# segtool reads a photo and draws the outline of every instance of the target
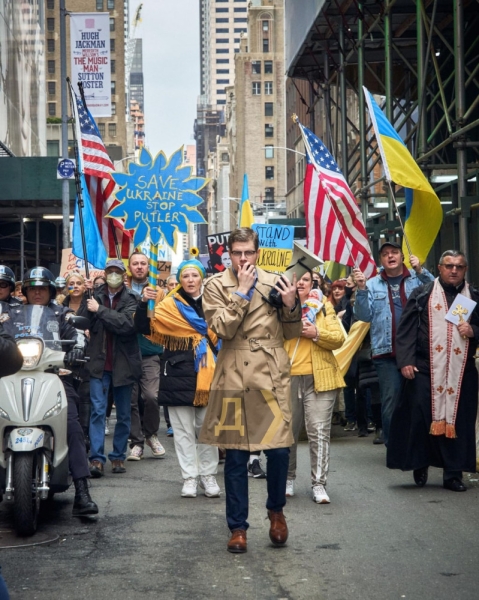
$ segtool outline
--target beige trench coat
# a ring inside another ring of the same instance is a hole
[[[240,449],[252,451],[291,446],[294,442],[291,427],[290,375],[290,362],[283,345],[285,339],[299,337],[302,328],[300,303],[293,312],[288,308],[276,310],[263,299],[259,291],[267,298],[278,277],[257,267],[257,284],[250,302],[234,293],[238,286],[238,281],[231,269],[206,280],[203,295],[203,307],[207,324],[222,340],[222,348],[219,352],[207,412],[199,439],[200,442],[232,449]]]

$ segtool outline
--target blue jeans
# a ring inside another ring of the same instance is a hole
[[[388,441],[392,415],[397,404],[402,381],[402,377],[397,365],[395,358],[378,358],[373,360],[374,365],[378,376],[380,397],[381,401],[381,410],[383,435],[386,446]]]
[[[98,460],[104,464],[107,460],[104,451],[105,429],[105,422],[108,398],[108,391],[113,378],[111,372],[104,371],[102,379],[91,377],[90,382],[91,409],[90,426],[90,460]],[[113,397],[116,408],[117,421],[115,427],[113,439],[113,450],[108,456],[109,460],[125,460],[131,420],[131,400],[132,384],[123,386],[113,387]]]
[[[247,466],[250,454],[249,450],[242,450],[226,449],[226,455],[224,471],[226,498],[226,517],[228,526],[231,531],[235,529],[248,529],[249,525],[247,521],[248,515],[248,475]],[[286,484],[289,461],[290,448],[277,448],[263,451],[267,458],[267,490],[268,494],[266,508],[273,511],[281,511],[286,503]]]

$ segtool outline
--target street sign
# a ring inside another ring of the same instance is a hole
[[[67,158],[65,159],[59,159],[57,169],[57,179],[74,179],[75,175],[74,176],[75,168],[75,160]]]

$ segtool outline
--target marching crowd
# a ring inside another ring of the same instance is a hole
[[[479,293],[466,282],[467,260],[461,251],[445,251],[440,259],[436,278],[411,254],[407,269],[400,245],[386,241],[379,249],[379,273],[369,280],[356,268],[348,278],[328,283],[318,273],[304,269],[287,280],[256,267],[259,254],[258,236],[248,227],[232,231],[228,243],[231,267],[209,278],[198,259],[184,260],[163,289],[148,286],[148,256],[136,251],[129,258],[128,271],[122,260],[112,259],[106,265],[103,276],[90,281],[77,271],[62,280],[43,267],[31,268],[20,283],[8,267],[0,265],[0,295],[3,329],[8,333],[8,314],[26,304],[50,307],[59,324],[59,338],[76,340],[64,358],[70,373],[62,376],[69,404],[68,435],[70,469],[75,486],[74,517],[99,513],[87,479],[104,477],[108,461],[113,475],[125,474],[127,461],[140,461],[147,448],[155,458],[162,459],[166,452],[158,437],[162,406],[168,435],[172,435],[182,481],[181,497],[194,498],[200,486],[207,497],[216,498],[222,493],[216,479],[219,460],[225,460],[226,520],[231,533],[227,550],[239,554],[247,551],[248,507],[248,476],[267,479],[267,508],[273,545],[286,544],[289,530],[283,512],[287,497],[294,497],[297,468],[297,444],[304,425],[309,443],[312,498],[318,505],[331,503],[327,491],[332,423],[337,423],[363,437],[375,431],[374,443],[387,445],[387,467],[412,471],[417,486],[426,485],[430,465],[444,469],[444,489],[465,492],[462,472],[476,470],[475,424],[477,411],[478,379],[474,358],[479,338],[479,310],[476,306],[465,318],[449,319],[463,296],[478,303]],[[112,405],[117,413],[110,453],[104,453]],[[71,312],[89,319],[85,335],[68,323]],[[266,455],[266,475],[261,464],[261,451]]]

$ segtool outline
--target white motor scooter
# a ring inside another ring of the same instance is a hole
[[[59,340],[56,320],[52,318],[51,308],[40,306],[25,306],[18,310],[24,311],[23,325],[17,326],[15,336],[17,345],[24,358],[22,369],[16,374],[0,379],[0,439],[4,441],[0,458],[0,488],[5,500],[13,503],[15,529],[18,535],[29,536],[35,534],[41,501],[51,497],[54,493],[66,491],[72,482],[69,472],[67,437],[67,397],[59,374],[64,370],[64,352],[61,345],[74,340]],[[73,321],[83,317],[72,317],[71,323],[80,328]]]

